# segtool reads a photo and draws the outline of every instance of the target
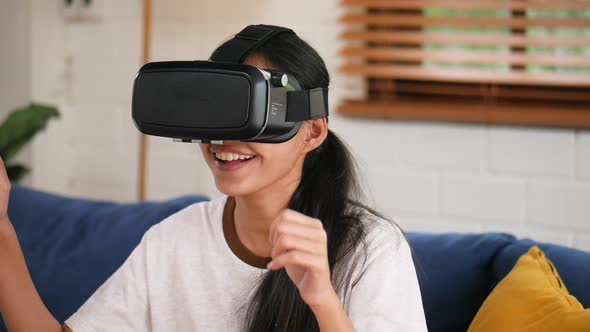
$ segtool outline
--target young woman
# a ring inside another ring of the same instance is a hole
[[[218,189],[227,196],[205,203],[195,204],[173,215],[150,229],[127,260],[63,326],[64,331],[298,331],[426,331],[426,327],[419,288],[409,246],[400,229],[361,204],[352,160],[343,143],[329,130],[326,118],[305,121],[295,138],[280,144],[230,142],[220,145],[201,144],[201,151],[211,170]],[[0,173],[0,310],[10,331],[62,331],[61,327],[43,305],[32,284],[6,210],[10,186],[5,173]],[[329,76],[323,61],[315,50],[293,33],[280,33],[252,52],[244,62],[249,65],[291,73],[305,89],[329,86]]]

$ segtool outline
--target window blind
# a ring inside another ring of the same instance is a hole
[[[473,0],[469,1],[443,0],[343,0],[341,4],[349,10],[340,18],[346,29],[340,37],[347,43],[340,53],[346,60],[339,70],[346,74],[361,76],[367,80],[367,98],[363,100],[347,100],[340,105],[339,111],[346,115],[415,120],[434,120],[590,128],[590,0]]]

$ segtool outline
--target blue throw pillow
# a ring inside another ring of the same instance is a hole
[[[555,266],[558,271],[561,278],[572,295],[586,308],[590,308],[590,253],[575,249],[552,244],[540,243],[535,242],[529,239],[524,239],[513,243],[507,246],[500,251],[496,259],[493,267],[494,271],[494,286],[502,280],[511,270],[519,258],[535,245],[541,248],[545,255]]]
[[[507,245],[516,240],[512,235],[491,233],[487,234],[440,234],[408,233],[408,239],[414,251],[414,258],[422,295],[424,308],[427,320],[428,330],[432,332],[466,331],[477,311],[488,295],[491,290],[492,278],[491,268],[496,254]]]
[[[37,191],[13,184],[10,198],[8,212],[18,236],[33,280],[45,304],[53,315],[62,322],[77,310],[94,292],[126,259],[148,229],[168,216],[192,204],[207,199],[201,196],[184,197],[162,202],[150,202],[130,204],[121,204],[69,198]],[[4,324],[0,323],[0,331],[6,331]]]

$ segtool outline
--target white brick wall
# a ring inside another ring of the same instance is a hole
[[[484,128],[476,126],[454,125],[456,126],[424,124],[408,124],[400,127],[396,135],[397,145],[400,161],[410,166],[415,166],[429,168],[474,171],[481,171],[483,164]]]
[[[30,101],[30,82],[28,60],[30,49],[28,42],[29,28],[29,6],[28,1],[16,0],[7,0],[2,2],[2,9],[0,12],[0,41],[2,45],[0,53],[1,58],[0,65],[0,118],[2,118],[15,108],[24,105]]]
[[[488,166],[491,171],[503,173],[511,173],[526,176],[537,175],[546,176],[569,177],[573,175],[575,132],[570,130],[543,129],[545,130],[516,128],[491,128],[488,133],[487,146],[488,150],[487,159]]]
[[[386,214],[393,216],[403,213],[405,215],[431,218],[436,215],[436,204],[438,184],[436,174],[432,173],[421,173],[392,170],[385,168],[370,168],[368,174],[372,177],[368,179],[370,184],[369,189],[370,193],[377,205],[381,206]]]
[[[574,237],[574,247],[578,248],[583,250],[590,251],[590,235],[582,234],[575,234]]]
[[[440,197],[441,195],[441,214],[443,217],[477,221],[484,223],[490,222],[511,224],[512,225],[520,225],[522,218],[523,196],[523,184],[521,180],[517,179],[512,179],[466,175],[452,175],[448,176],[444,176],[441,182]]]
[[[530,223],[553,226],[578,228],[582,230],[590,230],[590,184],[549,183],[534,182],[527,185],[527,200],[526,205],[527,215],[527,219]]]
[[[590,133],[586,132],[577,134],[577,141],[576,148],[575,152],[577,157],[577,161],[576,168],[578,177],[590,180]]]
[[[358,159],[371,202],[407,230],[439,232],[470,232],[499,231],[590,250],[590,132],[585,131],[470,125],[373,121],[344,118],[333,115],[329,125],[347,141]],[[96,3],[97,21],[81,23],[65,23],[61,16],[59,3],[36,1],[31,7],[32,93],[37,99],[55,102],[61,106],[64,117],[35,143],[33,182],[37,187],[87,197],[131,201],[136,199],[138,135],[130,120],[130,91],[134,74],[141,64],[141,0],[125,1],[104,0]],[[341,12],[338,0],[315,1],[201,0],[155,0],[152,60],[203,59],[219,44],[248,23],[265,23],[291,26],[322,54],[332,75],[331,104],[334,108],[342,97],[358,97],[363,95],[363,81],[337,74],[340,27],[337,20]],[[148,197],[154,199],[163,199],[189,193],[202,193],[212,196],[218,195],[208,169],[196,145],[174,143],[166,139],[150,138]]]
[[[133,78],[141,62],[141,38],[141,1],[126,2],[125,7],[114,1],[95,2],[94,17],[91,21],[79,22],[66,21],[63,16],[62,2],[43,1],[31,3],[32,93],[34,99],[53,103],[59,106],[63,118],[50,125],[49,130],[34,142],[33,182],[36,187],[47,190],[90,198],[135,201],[137,186],[137,155],[138,135],[130,120],[130,103]]]
[[[0,20],[0,122],[4,120],[9,113],[19,107],[27,105],[30,101],[30,69],[29,65],[30,49],[29,37],[30,31],[29,0],[6,0],[1,2]],[[30,165],[32,160],[32,150],[26,146],[12,162],[26,165]],[[30,183],[30,178],[22,182]]]

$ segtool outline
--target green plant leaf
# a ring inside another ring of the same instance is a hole
[[[27,107],[18,109],[10,114],[0,126],[0,155],[6,163],[20,151],[38,132],[46,127],[48,121],[54,117],[59,117],[59,112],[55,107],[38,104],[32,104]]]
[[[30,169],[24,166],[20,165],[7,165],[6,168],[7,174],[10,181],[14,182],[18,182],[25,176],[30,173]]]

